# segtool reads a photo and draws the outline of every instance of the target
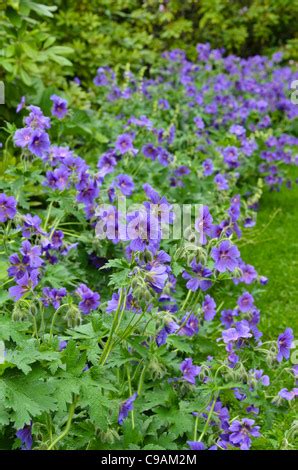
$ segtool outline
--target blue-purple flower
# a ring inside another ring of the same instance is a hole
[[[123,195],[128,196],[130,196],[132,193],[134,189],[134,183],[132,179],[129,175],[123,174],[121,174],[117,176],[116,180],[116,184],[118,188],[119,188]]]
[[[79,307],[83,314],[89,314],[92,310],[96,310],[97,308],[100,304],[100,295],[96,292],[94,292],[84,284],[80,284],[78,288],[76,289],[76,293],[80,296],[81,300],[80,304],[79,302]]]
[[[129,412],[133,410],[134,404],[134,402],[139,394],[135,393],[134,394],[121,404],[118,417],[118,421],[119,425],[122,425],[124,421],[127,417]]]
[[[294,339],[293,332],[292,328],[286,328],[284,332],[278,336],[277,345],[278,348],[277,361],[280,362],[284,359],[289,359],[290,355],[290,349],[292,348],[292,344]]]
[[[32,424],[28,425],[26,425],[21,429],[19,429],[16,433],[16,437],[21,440],[21,449],[24,450],[31,450],[33,444],[32,429]]]
[[[182,273],[182,277],[188,281],[186,284],[187,289],[192,291],[196,291],[200,289],[204,291],[208,290],[212,285],[212,281],[208,279],[212,276],[212,271],[204,266],[200,263],[197,263],[195,258],[191,261],[190,265],[192,269],[194,276],[185,271]]]
[[[130,134],[126,133],[125,134],[119,135],[116,141],[115,146],[116,151],[123,155],[129,152],[135,153],[135,150],[133,146],[133,138]]]
[[[9,219],[13,219],[16,214],[16,209],[17,203],[14,197],[12,196],[8,196],[4,193],[0,193],[0,222],[5,222]]]
[[[204,319],[207,321],[212,321],[214,318],[216,314],[216,304],[214,300],[210,295],[206,295],[202,304],[202,310],[204,314]]]
[[[260,426],[254,426],[255,421],[244,417],[241,421],[237,420],[233,421],[229,428],[230,433],[229,439],[231,443],[242,450],[249,450],[251,446],[251,437],[260,437],[260,431],[259,433]]]
[[[66,100],[59,96],[54,94],[54,95],[51,96],[51,100],[53,103],[52,110],[51,108],[52,115],[58,118],[59,119],[63,119],[65,115],[66,115],[68,111],[67,104],[67,100]]]
[[[234,245],[228,240],[224,240],[226,241],[221,242],[218,248],[214,247],[211,252],[211,256],[215,262],[215,268],[220,272],[230,271],[232,272],[238,267],[240,254],[238,248]]]
[[[198,366],[194,365],[191,358],[187,358],[181,363],[180,368],[181,371],[183,375],[183,379],[192,384],[195,384],[195,380],[196,376],[200,374],[201,368]]]
[[[205,446],[202,442],[196,441],[187,441],[187,443],[189,446],[191,450],[205,450]]]
[[[244,294],[243,294],[238,298],[237,303],[238,306],[240,311],[243,313],[249,312],[253,307],[254,305],[254,299],[252,295],[248,292],[244,292]]]
[[[280,390],[278,394],[280,397],[288,401],[290,401],[294,399],[296,397],[298,397],[298,388],[294,388],[290,391],[286,388],[284,388]]]
[[[199,217],[195,220],[195,229],[196,229],[200,236],[200,240],[199,240],[201,244],[206,244],[207,242],[207,235],[210,236],[212,235],[213,227],[213,219],[211,215],[207,206],[202,206],[200,209]]]
[[[50,150],[50,140],[48,134],[42,130],[37,129],[32,132],[30,142],[29,140],[28,147],[29,151],[38,157],[41,157]]]
[[[187,314],[183,317],[181,322],[181,326],[179,330],[179,335],[185,335],[190,337],[198,333],[199,329],[199,321],[197,316],[191,313],[191,315]]]

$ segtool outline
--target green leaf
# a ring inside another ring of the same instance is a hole
[[[52,394],[52,389],[50,385],[43,381],[35,372],[24,376],[22,373],[0,378],[0,396],[2,405],[10,415],[10,420],[14,425],[16,429],[22,428],[25,424],[29,424],[32,418],[40,415],[40,413],[54,411],[57,407],[57,403],[56,399]]]

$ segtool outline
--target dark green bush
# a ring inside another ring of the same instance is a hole
[[[154,64],[164,49],[179,47],[188,50],[190,57],[195,58],[195,46],[197,42],[210,42],[213,47],[223,47],[230,53],[235,53],[246,56],[266,52],[270,49],[285,46],[289,57],[298,58],[295,19],[298,15],[298,0],[187,0],[183,1],[175,0],[162,1],[158,0],[96,0],[92,1],[54,0],[58,10],[53,21],[53,28],[61,43],[70,45],[76,52],[73,60],[76,74],[84,79],[100,65],[120,66],[129,62],[133,65]]]

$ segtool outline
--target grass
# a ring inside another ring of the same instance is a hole
[[[298,291],[297,287],[298,275],[298,242],[297,238],[298,224],[298,185],[294,185],[291,190],[284,188],[279,192],[265,192],[262,198],[256,227],[252,229],[245,240],[245,244],[241,248],[242,257],[247,262],[254,265],[259,274],[267,276],[269,280],[268,284],[259,293],[256,297],[256,304],[261,311],[261,329],[266,337],[276,335],[284,330],[285,326],[290,326],[297,332]]]

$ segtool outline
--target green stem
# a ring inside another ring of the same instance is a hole
[[[189,290],[185,300],[182,306],[182,311],[184,311],[187,304],[192,293],[192,292],[193,291]]]
[[[146,369],[146,364],[143,368],[141,373],[140,376],[137,392],[138,394],[138,396],[140,396],[142,389],[144,381],[144,377]]]
[[[197,435],[198,425],[199,417],[199,413],[197,413],[195,423],[194,432],[194,436],[193,440],[196,441],[197,441]]]
[[[53,337],[53,330],[54,326],[57,316],[58,312],[64,307],[68,306],[68,304],[62,304],[62,305],[58,307],[58,308],[55,312],[52,319],[50,330],[50,339],[54,338]]]
[[[132,392],[131,379],[129,370],[128,366],[126,366],[128,382],[129,392],[129,396],[132,396]],[[132,429],[136,428],[135,427],[134,414],[134,410],[132,410],[131,413]]]
[[[211,419],[212,413],[213,413],[216,402],[217,397],[214,397],[206,422],[202,432],[200,436],[198,441],[201,442],[204,436],[209,425],[209,423]]]
[[[47,450],[52,450],[60,440],[62,440],[68,433],[70,429],[72,422],[76,406],[77,402],[77,398],[76,397],[71,405],[70,405],[68,418],[64,431],[58,436],[53,441],[50,445]]]
[[[50,217],[51,211],[53,204],[54,201],[52,200],[49,206],[46,218],[44,225],[44,229],[46,230],[48,223]]]
[[[112,341],[114,333],[118,325],[118,321],[119,315],[121,309],[123,294],[123,290],[121,287],[120,292],[119,299],[117,308],[111,328],[108,339],[104,347],[99,363],[100,365],[104,365],[112,349]]]
[[[139,317],[137,321],[132,325],[131,324],[132,322],[134,317],[133,316],[130,322],[124,331],[121,337],[116,340],[114,344],[114,346],[117,346],[121,341],[126,339],[134,330],[135,328],[140,322],[144,316],[145,314],[145,312],[143,312]]]

